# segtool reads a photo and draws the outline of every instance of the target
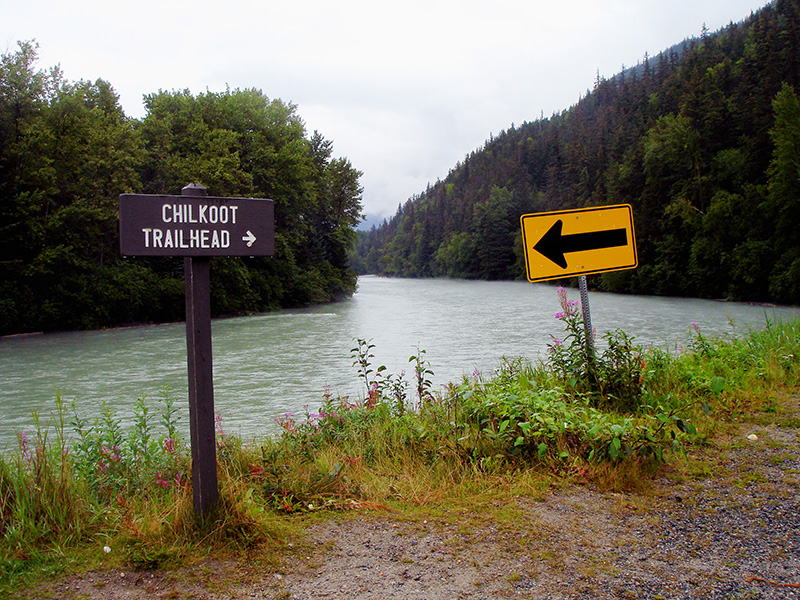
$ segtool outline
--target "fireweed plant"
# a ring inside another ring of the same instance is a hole
[[[78,473],[98,498],[107,501],[120,495],[128,495],[140,493],[160,493],[168,489],[176,490],[186,485],[190,476],[188,453],[178,431],[178,418],[174,400],[168,390],[163,390],[159,396],[161,433],[157,434],[151,407],[144,396],[137,399],[133,413],[133,423],[127,434],[123,429],[121,421],[106,402],[102,402],[101,416],[91,421],[80,414],[74,401],[71,405],[73,414],[72,427],[76,438],[72,448],[73,462]]]
[[[17,449],[0,455],[0,596],[41,577],[47,578],[69,567],[76,560],[105,569],[120,564],[147,569],[207,552],[246,548],[273,540],[278,548],[289,533],[265,499],[253,493],[250,469],[255,462],[251,449],[223,431],[218,420],[217,445],[220,500],[212,517],[199,521],[192,507],[190,451],[180,434],[178,411],[170,391],[162,391],[155,407],[145,396],[137,400],[129,426],[104,402],[100,415],[92,420],[82,415],[74,401],[70,407],[57,395],[55,415],[46,421],[34,413],[33,432],[19,431]]]
[[[603,337],[605,349],[598,355],[594,343],[584,326],[577,302],[568,300],[566,290],[560,286],[557,291],[561,310],[554,316],[564,324],[565,332],[563,339],[554,338],[548,346],[547,366],[573,397],[587,396],[597,408],[626,412],[636,411],[640,406],[644,390],[643,368],[645,364],[641,349],[633,344],[634,339],[620,329],[608,332]]]

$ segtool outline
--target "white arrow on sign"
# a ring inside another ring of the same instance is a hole
[[[249,230],[245,233],[248,235],[243,236],[242,240],[246,242],[248,247],[251,247],[253,244],[257,239],[255,235]]]

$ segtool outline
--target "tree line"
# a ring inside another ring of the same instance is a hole
[[[379,227],[361,234],[353,260],[359,272],[403,276],[444,276],[489,279],[525,278],[519,218],[522,214],[629,202],[633,208],[639,259],[639,269],[592,276],[589,284],[606,291],[800,303],[800,177],[800,7],[796,0],[776,0],[745,20],[711,34],[704,26],[701,38],[693,37],[608,79],[598,76],[593,89],[569,110],[504,130],[456,165],[447,176],[398,207],[397,213]]]
[[[361,218],[361,173],[346,159],[333,156],[332,143],[316,131],[309,136],[294,104],[267,98],[260,90],[250,89],[193,95],[187,91],[157,92],[144,97],[146,116],[140,120],[126,117],[109,82],[66,81],[58,68],[37,70],[37,43],[20,42],[16,51],[0,55],[0,334],[47,330],[103,327],[129,323],[183,320],[183,259],[171,258],[122,259],[118,249],[118,197],[120,193],[177,194],[188,183],[202,183],[213,196],[269,197],[275,201],[275,256],[266,258],[224,258],[212,260],[212,310],[215,315],[245,313],[335,300],[353,294],[357,279],[347,260],[356,240],[355,228]]]

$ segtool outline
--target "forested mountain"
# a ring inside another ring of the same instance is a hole
[[[452,169],[446,178],[400,206],[396,215],[380,227],[361,234],[354,262],[360,272],[404,276],[446,276],[489,279],[525,278],[519,219],[522,214],[628,202],[633,208],[639,258],[639,268],[589,277],[591,286],[610,291],[800,303],[800,101],[800,8],[796,0],[777,0],[744,21],[682,43],[609,79],[601,79],[576,105],[558,114],[512,127],[489,140]]]
[[[267,98],[262,92],[250,89],[192,95],[188,92],[157,92],[146,97],[146,116],[140,120],[125,117],[110,83],[103,81],[70,83],[56,69],[36,71],[36,43],[24,42],[17,51],[0,56],[0,334],[42,330],[101,327],[125,323],[182,320],[184,315],[183,258],[121,259],[118,248],[118,196],[122,193],[178,194],[187,183],[202,183],[211,196],[269,197],[275,201],[276,255],[270,258],[212,260],[212,310],[217,316],[328,301],[353,293],[357,277],[347,265],[361,211],[360,173],[344,158],[332,158],[332,144],[316,132],[309,138],[294,105]]]

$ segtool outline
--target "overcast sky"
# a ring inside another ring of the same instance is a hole
[[[259,88],[269,97],[295,103],[309,133],[317,130],[334,144],[334,155],[347,157],[363,174],[365,212],[389,217],[402,202],[444,176],[456,163],[503,129],[569,108],[593,85],[597,73],[606,78],[684,39],[700,35],[704,23],[712,31],[741,20],[768,3],[764,0],[410,0],[389,3],[375,0],[140,0],[135,2],[107,0],[0,0],[0,51],[15,52],[17,41],[35,39],[39,44],[39,69],[59,64],[69,81],[104,79],[114,87],[127,116],[144,117],[142,96],[161,90],[189,90],[195,94],[241,88]]]

